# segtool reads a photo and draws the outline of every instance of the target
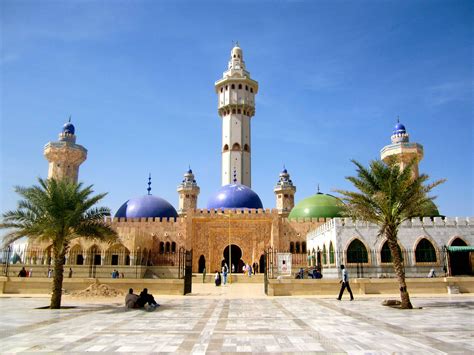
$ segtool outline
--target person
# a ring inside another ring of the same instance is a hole
[[[137,302],[139,298],[139,296],[133,293],[133,289],[131,288],[130,288],[128,293],[125,298],[125,306],[130,309],[133,308],[138,308],[138,306]]]
[[[121,278],[125,278],[124,274],[122,271],[120,275]]]
[[[254,262],[252,266],[254,276],[257,272],[257,268],[258,266],[257,262]]]
[[[22,268],[19,273],[18,276],[19,277],[27,277],[27,272],[25,268],[26,267],[22,267]]]
[[[249,264],[247,264],[247,266],[248,276],[251,277],[252,275],[252,266]]]
[[[47,273],[47,277],[50,278],[52,277],[52,270],[49,266]]]
[[[235,271],[235,266],[233,263],[231,266],[231,272],[234,273]]]
[[[304,279],[304,269],[302,268],[300,268],[299,273],[299,277],[297,278],[301,279]]]
[[[215,273],[215,284],[216,286],[220,286],[221,282],[221,276],[218,270],[216,270]]]
[[[313,272],[313,278],[316,279],[322,279],[323,277],[323,276],[320,270],[319,269],[315,269]]]
[[[143,308],[147,302],[150,307],[155,308],[160,306],[155,300],[152,294],[149,294],[147,288],[144,288],[142,292],[140,294],[137,301],[136,302],[139,308]]]
[[[70,266],[69,271],[68,277],[71,278],[72,278],[73,272],[72,268]]]
[[[31,267],[28,272],[28,277],[32,277],[33,275],[33,270]]]
[[[205,283],[206,275],[206,269],[204,266],[203,271],[203,283]]]
[[[431,268],[427,277],[429,278],[433,278],[437,276],[436,275],[434,268],[432,268],[432,270]]]
[[[340,301],[342,297],[344,291],[347,287],[347,289],[350,295],[350,300],[353,301],[354,299],[349,283],[349,277],[348,273],[343,264],[341,264],[340,267],[342,271],[342,278],[340,282],[341,283],[341,287],[339,295],[337,299],[338,300]]]
[[[228,267],[226,263],[225,263],[223,267],[222,267],[223,283],[225,286],[227,282]]]

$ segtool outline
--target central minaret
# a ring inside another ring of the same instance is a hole
[[[242,50],[237,43],[231,51],[231,57],[228,64],[228,70],[223,73],[223,78],[219,80],[215,83],[215,87],[218,98],[218,113],[222,120],[222,185],[237,183],[251,187],[251,133],[250,124],[251,118],[255,113],[255,96],[258,91],[258,83],[250,78],[250,74],[246,69]]]

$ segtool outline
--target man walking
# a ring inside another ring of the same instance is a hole
[[[347,287],[347,289],[350,295],[350,300],[353,301],[354,299],[349,283],[349,277],[348,273],[343,264],[341,264],[340,267],[342,271],[342,280],[340,281],[341,285],[341,288],[337,300],[341,300],[344,291]]]

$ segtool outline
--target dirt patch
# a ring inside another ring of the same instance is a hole
[[[112,297],[123,296],[124,294],[123,292],[116,289],[106,284],[94,283],[85,289],[80,291],[74,291],[70,293],[70,296],[75,297]]]

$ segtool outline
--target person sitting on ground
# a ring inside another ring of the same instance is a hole
[[[322,279],[323,276],[319,269],[315,269],[313,273],[313,278],[318,279]]]
[[[138,308],[138,306],[137,302],[139,298],[139,296],[133,293],[133,289],[131,288],[130,288],[128,293],[125,298],[125,303],[126,307],[130,309],[134,308]]]
[[[19,277],[27,277],[27,272],[25,268],[26,267],[22,267],[22,268],[19,273],[18,276]]]
[[[137,301],[139,308],[143,308],[148,302],[148,305],[154,308],[161,306],[155,301],[155,300],[152,294],[149,294],[147,288],[144,288],[142,292],[141,292]]]
[[[216,270],[215,275],[215,284],[216,286],[220,286],[221,282],[221,276],[219,272],[219,271]]]
[[[430,269],[428,276],[426,277],[431,278],[437,277],[436,276],[436,274],[434,269],[432,269],[434,268]]]

